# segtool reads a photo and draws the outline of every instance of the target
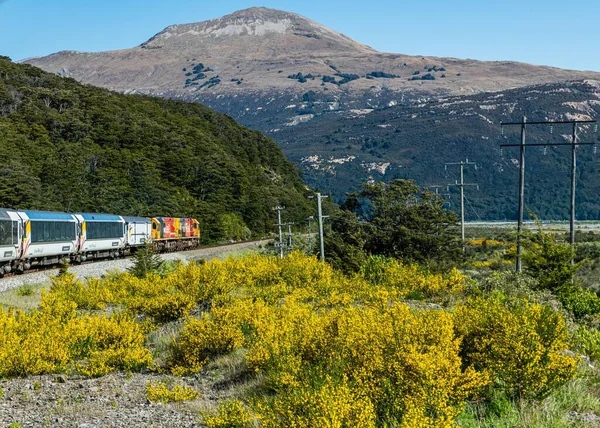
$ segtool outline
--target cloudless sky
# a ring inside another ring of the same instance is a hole
[[[442,56],[486,60],[513,60],[573,69],[600,71],[600,0],[411,0],[296,0],[292,1],[238,0],[0,0],[0,55],[6,55],[15,60],[44,55],[63,50],[96,51],[128,48],[140,44],[168,25],[202,21],[219,17],[247,7],[264,6],[298,13],[345,34],[380,51],[418,55]]]

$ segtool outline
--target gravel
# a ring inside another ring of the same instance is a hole
[[[269,240],[263,240],[216,247],[204,248],[196,250],[173,253],[165,253],[160,256],[165,260],[180,260],[184,261],[201,258],[207,259],[222,258],[242,250],[248,250],[257,249],[267,243]],[[78,278],[82,279],[86,277],[98,277],[110,271],[117,270],[124,271],[132,265],[132,261],[129,257],[123,259],[109,260],[70,266],[69,271],[77,275]],[[37,284],[49,282],[50,277],[58,273],[58,268],[36,272],[32,272],[21,275],[12,276],[0,279],[0,292],[19,287],[25,284]]]
[[[0,381],[3,396],[0,400],[0,426],[7,427],[12,423],[22,427],[38,427],[43,426],[85,428],[120,427],[200,427],[201,411],[215,407],[214,400],[205,382],[195,378],[177,379],[170,376],[114,373],[99,378],[89,379],[74,376],[56,375],[31,376],[24,379],[10,379]],[[146,397],[145,389],[148,382],[170,378],[172,382],[190,386],[200,392],[201,398],[190,402],[165,404],[150,402]]]

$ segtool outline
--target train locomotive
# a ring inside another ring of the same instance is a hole
[[[0,276],[12,272],[23,272],[34,267],[54,265],[64,262],[79,263],[88,260],[119,257],[131,254],[141,247],[147,245],[153,245],[159,252],[176,251],[193,248],[199,246],[200,234],[199,222],[191,218],[158,217],[152,218],[86,213],[71,213],[0,209]]]

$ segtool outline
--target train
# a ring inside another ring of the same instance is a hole
[[[198,247],[200,243],[200,231],[199,222],[192,218],[164,217],[136,217],[107,214],[79,213],[0,209],[0,276],[13,272],[22,273],[32,268],[67,263],[81,263],[92,259],[115,258],[131,254],[143,246],[151,245],[159,252],[177,251]]]

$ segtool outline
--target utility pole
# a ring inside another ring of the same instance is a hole
[[[310,254],[312,249],[312,221],[314,220],[314,216],[309,216],[306,220],[308,223],[308,229],[307,227],[308,235],[308,254]]]
[[[550,121],[528,122],[526,116],[523,116],[522,122],[517,122],[501,123],[502,135],[504,132],[504,126],[519,126],[521,129],[521,139],[520,144],[504,144],[500,147],[520,147],[519,178],[519,195],[518,214],[517,237],[517,252],[516,271],[520,273],[522,270],[522,236],[524,201],[525,154],[525,147],[528,146],[560,146],[571,146],[571,188],[570,221],[570,243],[573,250],[575,242],[575,205],[576,183],[576,150],[579,145],[594,145],[597,143],[577,143],[578,128],[580,124],[596,123],[595,120]],[[540,143],[526,144],[526,127],[529,125],[549,125],[552,134],[554,125],[564,125],[566,124],[572,124],[572,141],[569,143]],[[570,263],[574,264],[573,258]],[[597,125],[594,130],[597,132]]]
[[[320,257],[321,261],[325,261],[324,237],[323,227],[323,223],[324,219],[328,218],[330,216],[323,216],[322,211],[322,199],[329,197],[320,193],[316,193],[317,207],[317,218],[319,226],[320,250]],[[310,195],[309,198],[313,198]]]
[[[288,230],[288,242],[287,240],[288,251],[291,252],[292,250],[292,233],[291,226],[295,223],[290,222],[288,224],[287,222]]]
[[[471,162],[467,159],[464,161],[449,163],[444,164],[447,171],[447,165],[458,165],[460,169],[460,182],[456,180],[454,184],[448,184],[448,186],[460,186],[460,194],[461,216],[461,238],[464,245],[465,239],[465,221],[464,198],[464,186],[477,186],[478,190],[478,184],[472,183],[464,183],[464,167],[470,165],[474,165],[476,169],[476,162]]]
[[[574,250],[575,240],[575,219],[576,215],[575,210],[576,177],[576,160],[577,138],[578,125],[574,120],[572,130],[571,163],[571,200],[570,227],[570,243],[573,250]],[[574,257],[572,257],[571,264],[574,265]]]
[[[429,188],[434,189],[435,195],[443,199],[444,201],[445,202],[441,205],[448,204],[449,207],[450,205],[450,200],[449,202],[450,194],[449,192],[441,194],[439,192],[440,189],[445,187],[446,186],[438,185],[430,185]]]
[[[284,246],[283,239],[282,226],[285,224],[282,224],[281,219],[281,211],[285,209],[285,207],[278,206],[274,208],[273,209],[277,211],[277,221],[278,219],[276,226],[278,226],[278,235],[279,239],[277,243],[275,244],[280,250],[280,258],[284,258]]]

